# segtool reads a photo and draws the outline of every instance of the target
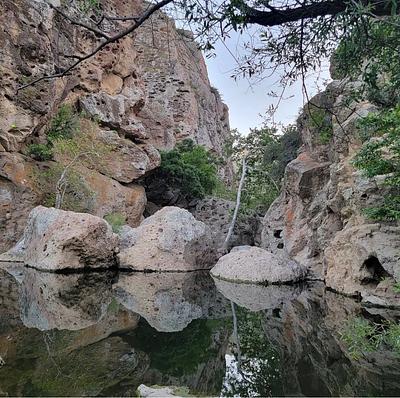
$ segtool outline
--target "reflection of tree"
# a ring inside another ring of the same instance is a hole
[[[280,375],[280,363],[278,355],[267,339],[263,330],[263,312],[250,312],[240,308],[236,308],[232,302],[233,320],[234,327],[233,334],[233,343],[231,349],[235,355],[226,355],[227,368],[221,394],[223,396],[238,396],[242,397],[251,396],[271,396],[282,395]]]

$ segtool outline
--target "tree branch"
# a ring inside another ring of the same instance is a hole
[[[47,3],[50,7],[66,19],[71,22],[72,25],[74,25],[82,27],[108,40],[110,39],[110,36],[109,36],[102,31],[87,24],[83,22],[75,20],[66,13],[61,10],[61,9],[56,7],[50,3]]]
[[[327,1],[310,4],[294,8],[279,9],[268,11],[262,11],[248,6],[244,6],[245,20],[248,23],[253,23],[268,27],[279,25],[290,22],[294,22],[303,19],[307,19],[330,15],[336,15],[346,10],[349,5],[349,1],[337,0]],[[361,5],[370,6],[370,11],[379,16],[387,15],[391,15],[391,1],[381,0],[373,0],[371,1],[363,0]]]
[[[53,79],[66,76],[74,69],[82,63],[87,60],[91,58],[104,48],[110,44],[114,43],[133,32],[145,22],[150,16],[163,7],[175,0],[163,0],[148,8],[141,16],[139,16],[135,22],[127,28],[118,33],[99,44],[94,50],[87,54],[81,57],[74,63],[61,72],[50,75],[45,75],[38,78],[32,81],[17,88],[17,92],[23,89],[36,84],[42,81],[47,80]]]

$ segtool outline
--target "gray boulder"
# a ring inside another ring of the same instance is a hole
[[[115,254],[117,246],[117,236],[113,233],[110,225],[104,220],[93,215],[38,206],[31,211],[22,240],[4,257],[18,258],[27,265],[41,270],[54,271],[64,269],[97,268],[105,268],[115,265]]]
[[[211,275],[216,278],[236,282],[262,284],[282,284],[295,282],[299,281],[305,277],[305,270],[294,261],[282,256],[278,256],[258,247],[244,246],[240,246],[232,249],[230,253],[221,257],[211,271]]]
[[[215,248],[212,242],[210,229],[203,223],[195,219],[191,213],[186,210],[175,207],[165,207],[143,221],[139,227],[133,230],[125,227],[122,232],[121,240],[123,244],[122,249],[118,256],[120,267],[138,270],[169,271],[184,271],[200,269],[210,269],[215,259]],[[126,247],[129,243],[133,246]]]

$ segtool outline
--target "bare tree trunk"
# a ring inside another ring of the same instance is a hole
[[[238,189],[236,201],[236,204],[231,222],[226,238],[222,247],[223,252],[226,253],[228,252],[229,244],[235,225],[240,205],[241,201],[241,194],[243,187],[245,179],[246,173],[246,157],[243,157],[242,164],[242,173]]]
[[[90,154],[98,155],[96,153],[90,152],[84,152],[76,155],[73,159],[64,169],[59,179],[56,184],[56,191],[55,208],[57,209],[61,209],[63,201],[67,186],[67,174],[69,170],[80,157],[88,156]]]

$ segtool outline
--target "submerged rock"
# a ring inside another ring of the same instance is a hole
[[[138,228],[131,230],[125,227],[121,239],[124,243],[124,247],[118,255],[120,267],[138,270],[169,271],[184,271],[200,269],[210,269],[215,259],[215,248],[212,242],[210,229],[203,223],[195,219],[191,213],[186,210],[175,207],[164,207],[149,218],[145,219]],[[130,243],[131,247],[125,247]]]
[[[221,257],[211,271],[211,275],[216,278],[237,282],[263,284],[281,284],[297,282],[305,277],[305,270],[294,261],[282,256],[275,255],[261,248],[248,246],[240,246],[234,248],[230,253]]]
[[[109,224],[104,220],[93,215],[38,206],[31,211],[22,239],[8,254],[30,266],[41,270],[54,271],[65,269],[98,268],[105,268],[115,265],[115,253],[117,246],[117,236],[113,233]]]

